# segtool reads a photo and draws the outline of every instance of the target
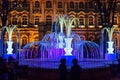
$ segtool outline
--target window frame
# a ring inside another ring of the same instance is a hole
[[[39,16],[35,16],[34,19],[34,24],[37,25],[38,25],[40,21],[39,17],[40,18]]]
[[[70,8],[75,8],[75,5],[73,1],[71,1],[70,4]]]
[[[17,25],[18,23],[18,18],[13,16],[12,19],[12,23],[13,25]]]
[[[50,1],[46,1],[46,8],[52,8],[52,2]]]
[[[85,25],[85,18],[82,14],[79,18],[79,21],[80,25]]]
[[[90,15],[88,18],[88,21],[89,25],[94,25],[94,16]]]
[[[22,25],[28,25],[28,16],[24,15],[23,17],[22,15]]]
[[[39,8],[40,6],[40,2],[39,1],[35,1],[35,8]]]
[[[63,7],[62,2],[58,2],[58,8],[62,8]]]

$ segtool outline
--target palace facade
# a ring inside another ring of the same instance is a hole
[[[65,14],[70,16],[71,17],[75,17],[79,18],[80,24],[78,27],[74,27],[73,25],[72,31],[80,35],[82,39],[87,40],[94,41],[98,43],[100,42],[101,32],[102,27],[101,24],[101,20],[97,6],[96,2],[93,0],[9,0],[9,13],[8,17],[7,24],[8,25],[12,24],[17,26],[17,30],[19,30],[19,34],[18,34],[14,32],[12,38],[14,42],[20,42],[20,45],[23,46],[28,43],[31,42],[42,40],[43,36],[47,33],[50,33],[51,31],[52,23],[56,22],[56,16],[59,15],[63,15]],[[117,0],[117,2],[114,20],[114,26],[118,28],[117,29],[115,33],[114,32],[113,40],[116,40],[116,49],[120,49],[120,36],[119,32],[120,24],[120,0]],[[7,41],[7,33],[5,36],[5,40]],[[0,18],[0,25],[2,25],[1,20]],[[17,36],[20,35],[19,37]],[[2,14],[1,15],[2,17]]]

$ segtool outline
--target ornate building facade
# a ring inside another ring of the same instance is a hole
[[[102,26],[101,25],[101,20],[97,6],[96,2],[93,0],[9,0],[9,13],[7,23],[7,25],[14,24],[12,25],[17,25],[17,30],[19,30],[20,37],[18,39],[18,35],[15,34],[17,33],[13,33],[13,41],[19,41],[21,46],[23,46],[28,43],[31,42],[37,41],[42,39],[45,34],[50,32],[51,30],[52,23],[56,21],[56,16],[65,14],[70,16],[71,17],[75,17],[79,18],[80,24],[79,26],[75,27],[72,28],[72,31],[80,35],[82,39],[87,40],[94,41],[98,43],[100,42],[100,38]],[[114,26],[118,28],[119,30],[120,24],[120,0],[117,1],[117,2],[114,20]],[[116,32],[113,39],[117,40],[117,45],[119,45],[120,43],[120,36],[119,31],[118,33],[116,29]],[[7,42],[7,36],[6,34],[5,39]],[[117,49],[120,49],[120,46],[117,46]],[[1,23],[1,18],[0,20],[0,25]]]

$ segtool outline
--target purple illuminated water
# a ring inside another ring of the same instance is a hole
[[[60,42],[58,38],[58,34],[56,33],[49,33],[51,34],[46,34],[42,40],[37,42],[33,42],[25,45],[20,54],[20,58],[25,59],[32,59],[36,58],[47,59],[57,59],[64,55],[65,53],[64,48],[64,44],[62,49],[62,46],[60,49],[59,44]],[[73,48],[72,55],[77,57],[78,59],[87,58],[94,58],[98,59],[100,58],[100,54],[99,47],[96,43],[88,41],[84,41],[80,39],[80,36],[76,34],[73,34],[71,35],[73,39],[72,38],[72,43],[71,47]],[[65,45],[64,39],[63,42]]]

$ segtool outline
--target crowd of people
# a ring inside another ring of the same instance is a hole
[[[18,65],[18,62],[11,56],[9,56],[8,59],[9,60],[7,60],[2,57],[0,57],[0,80],[16,80],[16,75],[17,69],[16,69]]]
[[[70,80],[81,80],[81,73],[82,69],[80,65],[78,65],[78,63],[77,59],[73,59],[72,62],[73,65],[70,70]],[[66,62],[66,58],[65,60],[64,58],[60,60],[60,63],[58,71],[59,69],[59,75],[60,75],[59,79],[62,80],[67,80],[67,71]]]

